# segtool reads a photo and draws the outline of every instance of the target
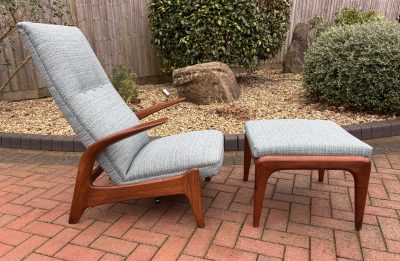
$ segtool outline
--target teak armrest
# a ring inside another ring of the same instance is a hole
[[[97,141],[91,145],[87,148],[82,156],[84,159],[85,154],[89,157],[94,158],[104,149],[110,145],[124,139],[139,133],[163,124],[169,119],[167,118],[160,119],[140,124],[120,131],[109,135]]]
[[[167,122],[167,118],[160,119],[144,123],[134,126],[109,135],[97,141],[93,144],[87,147],[80,159],[78,170],[78,175],[81,173],[84,177],[85,180],[93,182],[101,173],[103,169],[97,168],[93,173],[93,169],[97,155],[108,146],[119,141],[129,137]]]
[[[140,119],[142,119],[154,113],[171,106],[181,102],[185,100],[187,98],[178,98],[162,103],[158,104],[148,108],[144,109],[140,111],[136,112],[136,116]]]

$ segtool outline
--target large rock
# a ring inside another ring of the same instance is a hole
[[[178,90],[179,96],[188,98],[187,100],[197,104],[207,104],[219,102],[229,102],[238,99],[241,93],[240,88],[237,83],[234,74],[227,64],[217,62],[211,62],[207,63],[199,64],[178,69],[173,71],[173,82]]]
[[[309,26],[304,23],[300,23],[296,25],[294,30],[292,42],[286,54],[283,65],[283,73],[302,73],[303,69],[304,60],[304,56],[309,47],[310,40],[309,37]]]

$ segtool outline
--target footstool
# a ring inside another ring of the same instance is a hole
[[[302,169],[319,169],[319,181],[322,182],[324,177],[324,170],[345,170],[350,172],[354,178],[355,190],[355,230],[360,230],[362,226],[371,167],[371,163],[368,157],[372,154],[372,147],[356,138],[332,121],[316,120],[289,119],[287,120],[261,120],[249,121],[245,123],[244,158],[244,181],[248,180],[251,158],[255,163],[255,184],[254,195],[253,226],[258,228],[260,219],[267,182],[272,173],[279,170]]]

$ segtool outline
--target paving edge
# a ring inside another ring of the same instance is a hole
[[[0,148],[8,148],[34,150],[56,151],[71,152],[82,152],[85,148],[77,136],[67,136],[45,135],[32,134],[8,133],[0,132]],[[400,119],[398,120],[392,120],[343,126],[343,128],[356,137],[363,140],[395,136],[400,135]],[[243,151],[244,137],[243,133],[238,135],[224,135],[224,145],[225,151]],[[152,137],[153,140],[158,137]]]

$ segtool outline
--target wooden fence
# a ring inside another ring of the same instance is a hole
[[[141,78],[160,76],[161,64],[156,51],[150,43],[150,32],[148,26],[148,4],[150,0],[64,0],[71,11],[73,21],[85,34],[108,74],[115,65],[126,65]],[[291,27],[284,45],[279,54],[270,62],[282,62],[283,58],[290,43],[294,27],[298,22],[304,22],[317,15],[330,18],[338,11],[344,7],[352,6],[364,10],[373,10],[384,13],[387,18],[394,20],[400,15],[400,0],[293,0],[293,5],[291,17]],[[34,98],[47,95],[47,92],[36,73],[34,66],[29,63],[3,92],[1,99],[17,99]],[[24,58],[24,50],[21,42],[17,39],[14,50],[6,50],[0,58],[0,64],[3,64],[6,56],[11,62],[11,68],[15,68]],[[0,83],[5,81],[8,73],[3,65],[0,69]]]
[[[345,7],[354,7],[365,11],[372,10],[383,13],[389,20],[394,20],[400,16],[400,0],[293,0],[290,24],[291,24],[285,43],[282,49],[275,58],[270,61],[275,62],[282,62],[291,41],[294,29],[298,23],[305,22],[317,15],[330,19],[339,11]]]

